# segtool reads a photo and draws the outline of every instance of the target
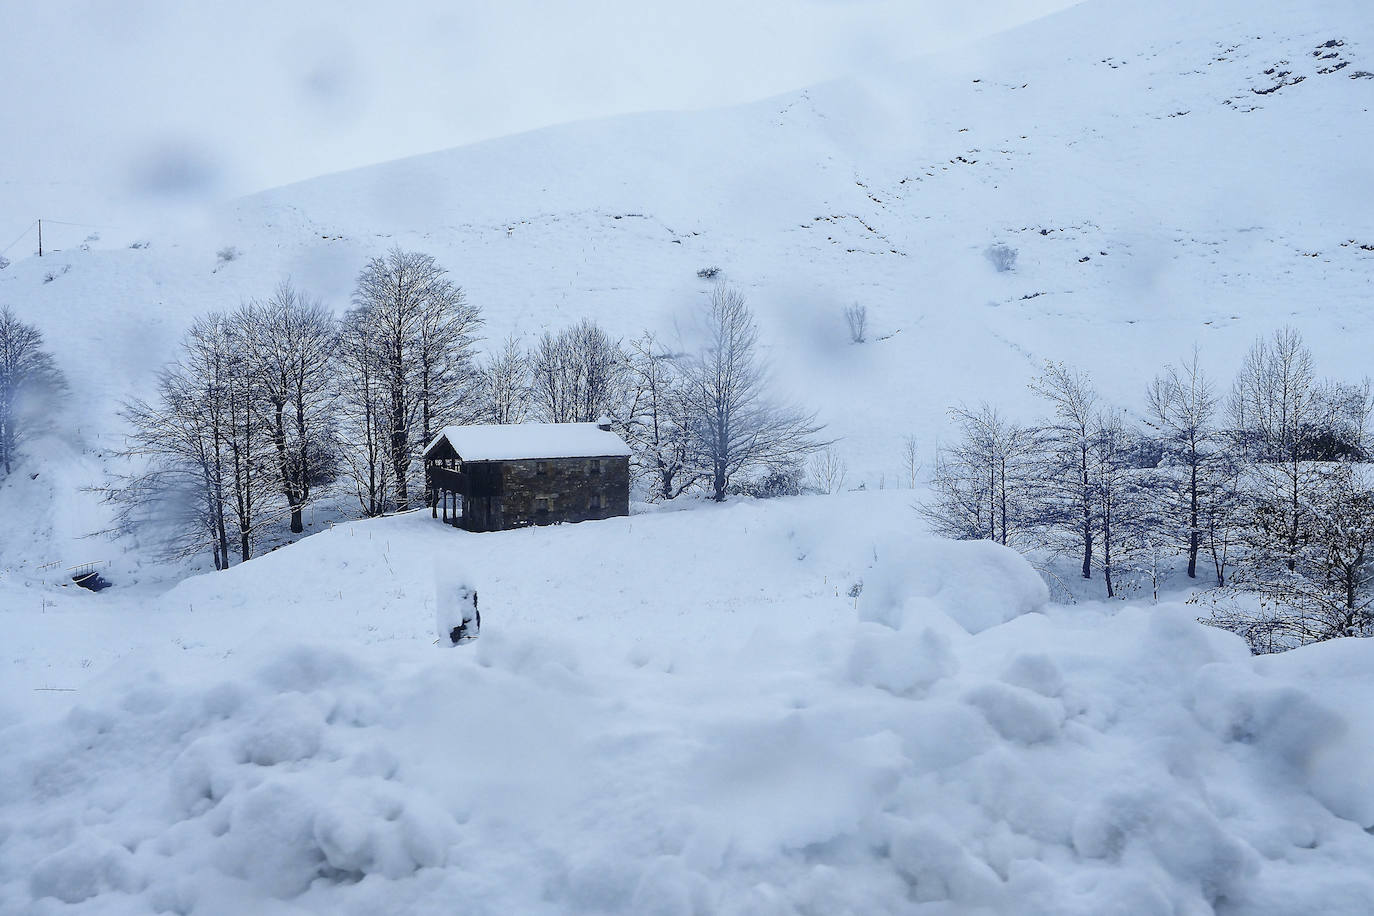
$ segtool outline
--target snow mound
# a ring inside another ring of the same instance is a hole
[[[546,531],[470,537],[414,516],[367,525],[376,537],[316,537],[261,561],[255,581],[302,614],[290,589],[358,566],[364,604],[378,606],[410,574],[432,596],[435,554],[451,550],[481,574],[489,627],[473,652],[435,652],[431,611],[413,610],[413,637],[345,648],[256,636],[220,663],[166,677],[149,672],[100,681],[105,692],[54,721],[32,716],[0,729],[0,912],[640,913],[1007,913],[1011,914],[1364,913],[1374,908],[1374,789],[1357,764],[1374,741],[1374,716],[1349,702],[1374,669],[1374,645],[1358,640],[1256,661],[1235,637],[1197,625],[1188,607],[1050,606],[1014,554],[989,546],[900,541],[871,501],[834,499],[661,514]],[[228,597],[248,586],[231,572],[173,592],[222,627],[244,611]],[[498,558],[537,537],[546,580],[512,557]],[[671,561],[696,546],[691,570]],[[390,549],[397,577],[374,555]],[[324,603],[311,626],[339,611]]]

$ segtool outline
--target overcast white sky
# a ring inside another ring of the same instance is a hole
[[[174,0],[0,0],[0,237],[0,247],[32,217],[108,220],[134,202],[220,199],[325,173],[561,122],[640,110],[706,107],[748,101],[950,46],[1072,4],[1073,0],[694,0],[585,0],[577,3],[530,0],[395,0],[386,4],[361,0],[243,0],[231,4]]]

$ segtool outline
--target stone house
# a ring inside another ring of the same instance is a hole
[[[489,531],[629,515],[629,448],[604,419],[601,423],[543,423],[454,426],[444,428],[424,450],[426,485],[433,516],[469,531]]]

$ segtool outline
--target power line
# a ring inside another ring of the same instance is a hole
[[[80,228],[102,230],[121,230],[125,227],[89,224],[72,221],[67,221],[44,218],[32,222],[25,228],[17,238],[6,247],[0,250],[0,255],[6,254],[24,239],[35,226],[39,226],[41,231],[41,223],[46,222],[52,224]]]
[[[89,224],[44,218],[44,221],[55,224],[71,226],[80,228],[103,229],[120,229],[124,227]]]
[[[16,245],[25,238],[30,230],[37,224],[37,219],[29,224],[13,242],[3,250],[0,250],[0,254],[6,254]]]

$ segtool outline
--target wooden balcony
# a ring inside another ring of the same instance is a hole
[[[436,491],[464,494],[468,492],[469,481],[467,475],[455,470],[439,467],[432,467],[427,470],[432,484]]]

